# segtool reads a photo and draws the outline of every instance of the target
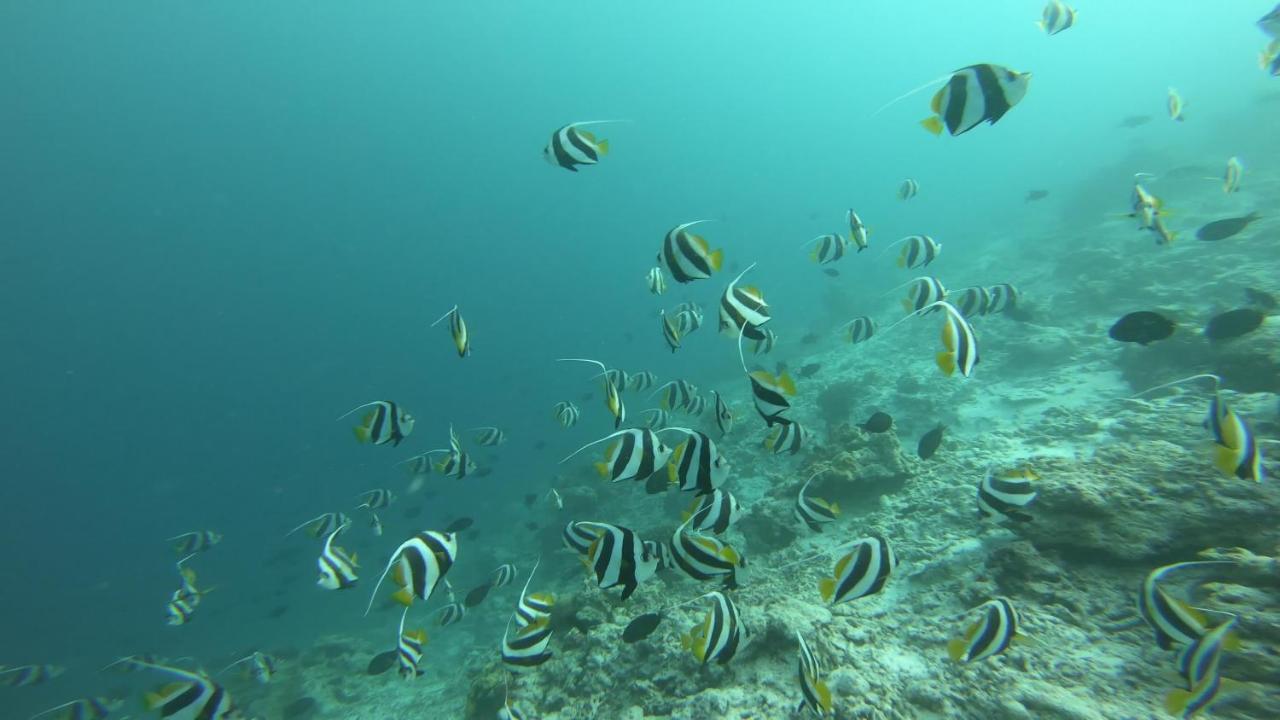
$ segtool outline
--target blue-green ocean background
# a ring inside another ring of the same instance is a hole
[[[948,255],[998,253],[1003,243],[1061,243],[1074,222],[1124,211],[1130,173],[1177,150],[1260,158],[1274,131],[1277,86],[1251,62],[1263,39],[1253,24],[1270,2],[1140,1],[1080,4],[1081,26],[1050,40],[1034,28],[1039,2],[466,2],[9,2],[0,5],[0,232],[4,479],[0,486],[0,544],[5,557],[0,663],[56,662],[72,666],[85,693],[98,686],[90,670],[124,652],[219,655],[264,643],[304,644],[328,631],[386,634],[385,622],[360,618],[368,592],[324,593],[314,587],[314,544],[295,539],[296,566],[262,564],[286,547],[285,530],[322,511],[350,507],[361,489],[404,486],[394,462],[442,443],[446,426],[501,425],[511,437],[485,479],[446,481],[415,522],[392,509],[365,574],[407,533],[471,514],[491,533],[524,533],[523,494],[549,488],[559,457],[605,428],[598,400],[584,403],[584,424],[567,433],[550,421],[550,405],[590,390],[590,369],[551,362],[567,354],[712,384],[736,372],[731,342],[701,338],[673,357],[658,332],[656,310],[689,297],[710,308],[727,278],[754,261],[773,305],[790,309],[774,328],[785,338],[826,326],[829,295],[798,246],[808,237],[839,230],[851,205],[873,229],[873,248],[908,233],[929,232],[945,242]],[[1028,97],[995,128],[938,140],[921,131],[928,91],[870,117],[879,106],[921,83],[977,61],[1034,71]],[[699,217],[713,246],[726,248],[727,275],[652,299],[642,281],[666,229]],[[189,627],[167,628],[162,611],[176,580],[165,536],[210,527],[227,539],[199,561],[200,576],[218,588]],[[336,415],[378,397],[397,400],[419,417],[415,432],[399,450],[358,445]],[[631,119],[597,129],[614,147],[604,162],[575,174],[548,166],[539,155],[552,130],[573,120]],[[459,361],[443,328],[426,326],[456,302],[472,327],[474,356]],[[839,283],[870,297],[904,278],[845,262]],[[477,542],[459,553],[474,578],[501,562]],[[1184,126],[1163,117],[1167,85],[1189,98]],[[30,711],[68,695],[37,689],[2,704]],[[905,205],[894,194],[906,176],[920,181],[921,197]],[[1123,116],[1155,116],[1136,132],[1117,128]],[[1027,189],[1050,189],[1050,202],[1023,204]],[[263,614],[282,601],[292,610],[276,622]]]

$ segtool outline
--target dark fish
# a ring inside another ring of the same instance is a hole
[[[464,604],[466,608],[472,608],[483,602],[492,586],[492,583],[484,583],[474,588],[466,594]]]
[[[1239,233],[1261,217],[1257,212],[1253,212],[1246,216],[1224,219],[1211,222],[1201,227],[1196,234],[1197,239],[1203,241],[1216,241],[1231,237]]]
[[[288,612],[290,606],[283,604],[273,607],[267,614],[267,618],[278,619]]]
[[[1032,202],[1040,200],[1048,196],[1049,191],[1045,190],[1032,190],[1028,192],[1024,202]]]
[[[547,443],[541,440],[534,444],[534,450],[542,450],[546,448]]]
[[[834,268],[827,268],[823,270],[824,274],[825,274],[831,277],[839,277],[839,271]]]
[[[1130,115],[1121,120],[1118,126],[1126,128],[1137,128],[1150,122],[1152,118],[1148,115]]]
[[[1210,319],[1204,330],[1204,336],[1210,340],[1224,340],[1239,337],[1249,333],[1261,326],[1266,316],[1261,312],[1252,308],[1239,308],[1217,315]]]
[[[624,630],[622,638],[625,643],[634,643],[645,639],[655,631],[663,619],[661,613],[647,613],[632,620]]]
[[[892,417],[886,413],[877,411],[864,423],[860,427],[865,431],[869,433],[881,433],[886,432],[892,427],[893,421]]]
[[[819,338],[819,335],[811,332],[803,336],[800,341],[803,344],[813,344],[817,342]]]
[[[393,649],[374,656],[367,666],[367,674],[372,676],[381,674],[392,668],[397,664],[398,650]]]
[[[452,522],[445,528],[445,532],[450,533],[457,533],[471,527],[474,523],[474,519],[470,517],[460,517]]]
[[[1176,327],[1174,322],[1157,313],[1149,311],[1139,311],[1125,315],[1113,324],[1109,331],[1109,337],[1116,341],[1130,343],[1137,343],[1144,346],[1152,342],[1166,339],[1172,335]]]
[[[523,499],[524,505],[527,507],[532,507],[539,497],[535,494],[526,494]]]
[[[926,433],[919,441],[917,451],[921,460],[929,460],[937,451],[942,441],[945,428],[942,424],[938,426]]]
[[[1267,292],[1251,288],[1246,288],[1244,292],[1246,303],[1265,310],[1273,310],[1279,304],[1275,296]]]
[[[594,397],[594,391],[589,391],[584,393],[580,396],[580,400],[585,403],[591,401]]]
[[[655,472],[645,481],[645,490],[647,494],[660,494],[667,491],[670,487],[670,483],[666,473],[660,472]]]
[[[525,524],[526,529],[531,530],[529,531],[534,531],[538,530],[539,526],[537,522],[533,521],[530,521]]]
[[[798,374],[800,377],[807,378],[812,376],[821,369],[821,363],[809,363],[798,369]]]

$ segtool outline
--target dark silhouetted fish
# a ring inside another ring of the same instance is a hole
[[[819,338],[818,334],[810,332],[803,336],[799,341],[803,344],[813,344],[817,342]]]
[[[918,443],[917,452],[921,460],[929,460],[937,451],[943,439],[943,435],[946,427],[940,424],[925,434]]]
[[[800,377],[807,378],[811,377],[821,369],[821,363],[809,363],[801,367],[797,373]]]
[[[1045,190],[1030,190],[1027,195],[1024,202],[1031,202],[1038,201],[1048,196],[1049,191]]]
[[[540,440],[534,444],[534,450],[542,450],[546,448],[547,444],[545,441]]]
[[[492,586],[492,583],[486,583],[477,586],[467,593],[464,600],[464,605],[468,608],[472,608],[483,602]]]
[[[538,499],[538,495],[530,493],[525,495],[523,499],[523,502],[526,507],[531,507],[535,504]]]
[[[1162,315],[1151,311],[1139,311],[1125,315],[1114,323],[1109,331],[1109,337],[1119,342],[1136,343],[1144,346],[1152,342],[1166,339],[1172,335],[1176,327],[1175,323]]]
[[[833,268],[824,268],[823,273],[831,277],[838,277],[840,273],[837,269]]]
[[[1239,233],[1261,217],[1257,212],[1251,212],[1248,216],[1224,219],[1211,222],[1201,227],[1196,234],[1197,239],[1204,241],[1217,241],[1231,237]]]
[[[1204,336],[1212,341],[1223,340],[1239,337],[1254,331],[1261,326],[1266,316],[1255,308],[1238,308],[1218,315],[1210,319],[1204,330]]]
[[[892,417],[886,413],[877,411],[864,423],[859,426],[868,433],[881,433],[886,432],[891,429],[893,422]]]
[[[278,619],[287,613],[289,609],[289,606],[285,604],[275,605],[267,614],[267,617],[273,619]]]
[[[474,519],[470,517],[461,517],[456,519],[445,528],[445,532],[452,533],[458,533],[471,527],[474,523]]]
[[[659,613],[647,613],[636,618],[629,623],[622,634],[622,638],[625,643],[634,643],[646,638],[654,632],[661,623],[663,616]]]
[[[1122,119],[1118,125],[1120,127],[1133,129],[1145,125],[1151,121],[1152,117],[1149,115],[1131,115]]]
[[[531,531],[538,531],[539,527],[538,523],[534,521],[529,521],[524,524],[526,528]]]
[[[1278,304],[1276,297],[1270,293],[1252,288],[1246,288],[1244,292],[1245,298],[1247,303],[1264,310],[1272,310],[1276,308]]]
[[[367,666],[367,674],[372,676],[382,674],[396,665],[397,661],[398,650],[393,649],[374,656]]]

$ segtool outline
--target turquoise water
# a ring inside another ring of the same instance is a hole
[[[1092,242],[1107,216],[1126,212],[1132,174],[1203,164],[1216,176],[1227,156],[1241,156],[1257,179],[1274,176],[1277,83],[1256,67],[1266,1],[1212,5],[1187,0],[1082,6],[1078,26],[1051,38],[1035,28],[1036,3],[826,2],[591,3],[9,3],[0,9],[0,206],[6,430],[0,547],[7,548],[0,664],[59,663],[68,674],[36,688],[0,688],[4,717],[21,717],[80,695],[142,691],[156,678],[98,675],[96,668],[125,653],[192,656],[211,671],[254,649],[306,651],[326,635],[381,648],[394,641],[394,612],[361,615],[379,568],[404,537],[470,515],[478,531],[462,534],[455,576],[461,594],[506,561],[527,569],[543,553],[546,590],[568,594],[583,582],[558,535],[568,518],[649,523],[655,504],[636,487],[585,484],[588,463],[559,465],[559,458],[612,430],[590,367],[555,363],[555,357],[585,357],[733,393],[741,448],[756,447],[764,428],[751,409],[731,339],[715,337],[715,305],[726,283],[749,265],[773,308],[780,349],[759,362],[799,367],[829,349],[799,343],[806,332],[830,333],[862,306],[894,321],[884,293],[912,276],[877,254],[898,237],[928,232],[946,247],[936,272],[984,270],[990,282],[1071,283],[1027,246],[1065,253]],[[955,69],[986,61],[1034,73],[1026,98],[996,125],[935,139],[919,128],[934,89]],[[433,639],[423,669],[447,686],[451,716],[461,716],[470,678],[492,670],[513,587]],[[446,443],[448,425],[503,427],[511,440],[498,449],[471,448],[489,475],[460,481],[432,476],[426,494],[409,493],[400,460]],[[343,544],[361,554],[361,584],[351,593],[327,593],[313,586],[318,542],[283,534],[305,518],[340,508],[357,520]],[[668,228],[693,219],[726,264],[713,278],[649,295],[643,282]],[[216,586],[187,626],[165,626],[164,605],[178,581],[166,536],[216,529],[226,540],[192,562],[203,583]],[[414,431],[398,449],[357,444],[340,413],[373,399],[394,399],[417,417]],[[630,121],[594,128],[612,147],[599,164],[569,174],[538,157],[556,127],[594,118]],[[872,228],[871,250],[840,261],[838,279],[820,275],[799,245],[820,233],[843,232],[849,206]],[[656,313],[687,299],[706,307],[705,325],[674,354],[663,344]],[[877,357],[874,395],[894,390],[890,372],[903,352],[932,358],[935,328]],[[397,493],[374,538],[354,509],[357,493],[379,486]],[[474,352],[459,360],[444,328],[426,326],[456,303],[470,326]],[[540,498],[549,488],[578,484],[599,495],[570,518]],[[738,451],[741,474],[799,470],[796,461]],[[549,419],[555,401],[577,402],[584,420],[567,431]],[[1163,106],[1170,85],[1187,100],[1185,123],[1170,122]],[[934,419],[905,416],[904,453]],[[918,180],[921,194],[905,203],[895,193],[902,179]],[[1092,310],[1110,319],[1137,308],[1099,302]],[[877,113],[884,104],[934,78],[928,88]],[[1146,254],[1149,238],[1116,232]],[[464,670],[442,675],[432,653]],[[1137,129],[1118,126],[1131,115],[1151,116]],[[627,396],[632,417],[653,403]],[[583,656],[563,651],[561,676]],[[378,718],[377,694],[357,705]],[[1261,263],[1275,258],[1274,244],[1253,253]],[[1023,202],[1037,188],[1050,191],[1044,202]],[[860,367],[842,379],[870,383]],[[697,596],[691,582],[667,593]]]

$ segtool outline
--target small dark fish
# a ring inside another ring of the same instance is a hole
[[[666,472],[655,472],[646,480],[645,487],[645,492],[652,495],[666,492],[669,488],[671,484]]]
[[[1031,202],[1038,201],[1048,196],[1049,191],[1045,190],[1030,190],[1027,195],[1024,202]]]
[[[538,494],[526,494],[523,499],[524,505],[527,507],[531,507],[537,502],[538,498]]]
[[[274,607],[267,613],[267,617],[273,619],[278,619],[288,612],[290,606],[283,604]]]
[[[892,417],[886,413],[877,411],[864,423],[860,427],[865,431],[869,433],[881,433],[886,432],[891,429],[893,422]]]
[[[918,456],[923,460],[928,460],[936,453],[942,441],[945,428],[943,425],[939,425],[928,432],[920,439],[917,449]]]
[[[821,369],[821,363],[808,363],[800,368],[798,371],[798,376],[805,378],[811,377]]]
[[[445,528],[445,532],[452,533],[460,532],[469,528],[474,524],[474,519],[470,517],[460,517],[452,522]]]
[[[580,400],[585,403],[591,401],[594,397],[594,391],[589,391],[580,396]]]
[[[492,583],[484,583],[474,588],[466,594],[464,604],[467,609],[472,608],[483,602],[492,586]]]
[[[636,618],[629,623],[622,634],[622,638],[625,643],[633,643],[643,640],[653,633],[661,623],[663,616],[659,613],[647,613]]]
[[[380,675],[393,667],[397,664],[398,650],[393,649],[374,656],[367,666],[367,674],[373,676]]]
[[[526,529],[533,531],[538,531],[539,527],[538,523],[534,521],[530,521],[525,524]]]
[[[413,519],[418,517],[422,512],[422,506],[412,506],[406,508],[403,513],[403,517],[406,519]]]
[[[1166,339],[1172,335],[1176,327],[1175,323],[1162,315],[1149,311],[1139,311],[1125,315],[1114,323],[1109,331],[1109,338],[1121,342],[1136,343],[1144,346],[1152,342]]]
[[[840,273],[837,269],[833,268],[824,268],[823,273],[831,277],[838,277]]]
[[[816,343],[819,339],[819,335],[811,332],[803,336],[800,341],[803,344],[812,344]]]
[[[1257,212],[1253,212],[1246,216],[1224,219],[1211,222],[1201,227],[1196,233],[1197,239],[1203,241],[1217,241],[1231,237],[1239,233],[1261,217]]]
[[[546,448],[547,444],[545,441],[539,440],[534,446],[534,450],[542,450]]]
[[[1262,325],[1266,316],[1261,312],[1253,308],[1238,308],[1218,315],[1211,318],[1204,329],[1204,336],[1212,341],[1230,339],[1242,336],[1255,330]]]
[[[1279,304],[1275,296],[1267,292],[1251,288],[1246,288],[1244,292],[1246,303],[1265,310],[1273,310]]]
[[[1118,126],[1126,128],[1136,128],[1144,125],[1150,122],[1152,118],[1150,115],[1131,115],[1122,119]]]

